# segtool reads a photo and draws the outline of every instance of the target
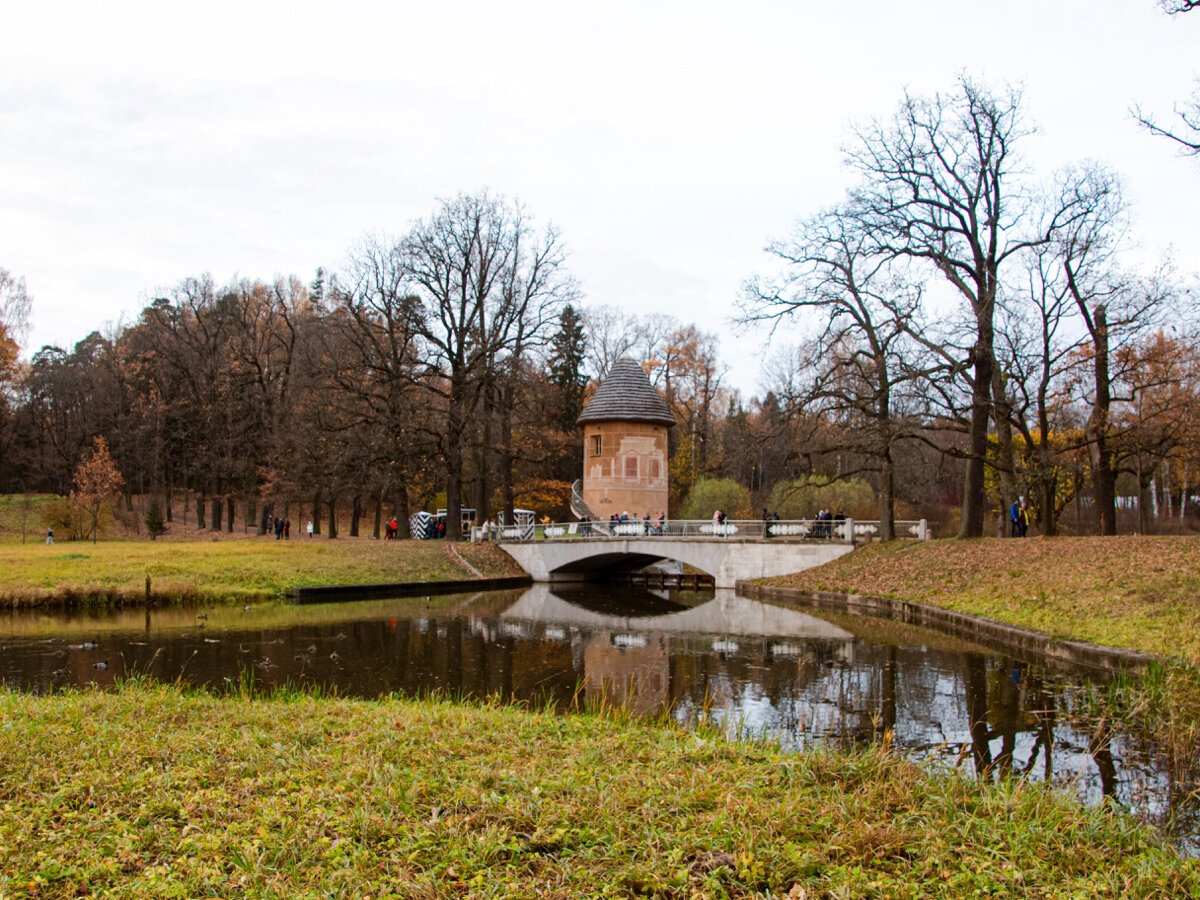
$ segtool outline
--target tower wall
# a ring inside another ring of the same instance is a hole
[[[588,423],[583,426],[584,455],[583,476],[583,500],[597,517],[604,518],[625,512],[642,519],[647,513],[653,517],[660,511],[668,514],[668,428],[661,424],[617,421]]]

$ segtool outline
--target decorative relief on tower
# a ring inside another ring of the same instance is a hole
[[[667,471],[665,453],[653,436],[630,436],[621,438],[618,450],[614,460],[598,460],[590,464],[587,479],[587,488],[597,490],[620,489],[667,490]]]

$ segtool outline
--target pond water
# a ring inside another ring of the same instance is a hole
[[[593,586],[571,590],[538,586],[525,590],[304,606],[219,607],[83,614],[9,613],[0,618],[0,680],[16,689],[44,692],[71,685],[108,685],[134,673],[207,686],[319,684],[348,697],[439,692],[453,696],[498,698],[569,708],[582,701],[615,703],[649,715],[670,715],[684,723],[708,716],[735,732],[765,736],[797,749],[819,742],[848,746],[887,739],[909,756],[998,778],[1013,774],[1063,785],[1087,803],[1114,801],[1168,830],[1188,853],[1199,848],[1195,772],[1173,771],[1140,736],[1109,726],[1090,700],[1103,688],[1086,675],[1032,660],[1009,659],[961,640],[885,620],[777,607],[721,591],[714,594]]]

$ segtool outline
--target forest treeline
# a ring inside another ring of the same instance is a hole
[[[583,459],[575,419],[597,381],[622,354],[639,360],[675,415],[670,466],[673,511],[710,496],[748,516],[789,504],[830,482],[855,486],[891,536],[897,509],[973,537],[996,530],[1014,498],[1032,497],[1041,530],[1117,531],[1121,505],[1137,507],[1136,529],[1151,530],[1166,516],[1183,520],[1200,461],[1200,374],[1193,289],[1166,261],[1145,272],[1130,266],[1129,216],[1116,175],[1090,160],[1043,178],[1018,160],[1028,130],[1016,89],[994,90],[963,77],[945,94],[905,97],[892,117],[859,126],[845,156],[856,181],[841,203],[802,218],[792,235],[769,244],[773,270],[748,279],[730,318],[775,336],[760,396],[747,398],[726,386],[729,369],[761,362],[723,359],[717,338],[668,315],[625,315],[608,306],[585,304],[556,228],[538,225],[520,204],[486,192],[447,199],[400,237],[366,236],[337,271],[269,280],[186,277],[147,304],[134,320],[88,336],[72,348],[44,347],[23,363],[17,350],[31,305],[23,281],[0,272],[0,489],[66,494],[97,436],[102,436],[123,479],[126,506],[137,496],[159,498],[166,521],[187,515],[201,527],[231,530],[297,509],[332,537],[342,521],[379,532],[381,518],[444,505],[454,537],[459,507],[473,507],[481,520],[525,506],[563,519]]]

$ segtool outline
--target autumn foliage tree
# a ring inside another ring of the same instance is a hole
[[[102,436],[96,436],[91,451],[76,470],[74,478],[75,487],[69,496],[72,505],[85,510],[90,520],[90,535],[96,543],[100,515],[103,508],[124,487],[124,479],[109,453],[107,442]]]

